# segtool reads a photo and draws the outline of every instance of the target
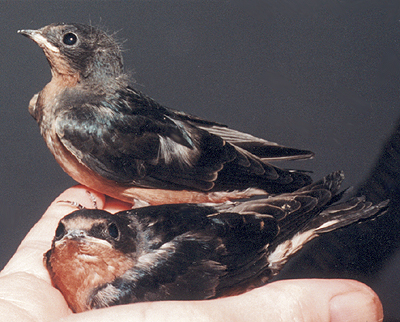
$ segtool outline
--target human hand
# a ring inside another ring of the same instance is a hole
[[[78,186],[67,190],[54,201],[40,220],[27,235],[11,260],[0,274],[0,316],[9,321],[94,321],[98,322],[114,320],[123,321],[279,321],[292,321],[296,320],[307,321],[382,321],[383,317],[381,304],[376,294],[364,284],[350,280],[290,280],[275,282],[240,295],[215,300],[154,302],[141,303],[119,306],[76,314],[72,313],[60,292],[52,286],[48,273],[43,264],[43,255],[50,247],[59,220],[75,209],[71,205],[57,201],[73,201],[87,208],[93,208],[93,196],[96,200],[97,208],[113,212],[129,209],[131,205],[112,199],[106,198],[102,195],[93,191],[88,195],[86,187]]]

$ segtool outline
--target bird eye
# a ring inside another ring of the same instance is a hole
[[[108,232],[111,237],[115,239],[118,238],[119,234],[119,231],[117,226],[115,225],[117,224],[111,223],[108,227]]]
[[[60,222],[56,230],[55,234],[55,238],[57,239],[61,239],[65,234],[65,226],[61,223]]]
[[[63,43],[69,46],[70,46],[74,45],[77,41],[77,36],[73,33],[66,33],[63,38]]]

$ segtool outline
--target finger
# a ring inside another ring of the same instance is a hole
[[[70,315],[71,312],[62,294],[49,283],[33,275],[22,272],[1,276],[0,281],[0,315],[4,321],[40,321],[44,322],[57,321],[61,318]]]
[[[70,203],[66,203],[65,201],[73,202],[89,208],[96,204],[100,207],[104,206],[104,196],[92,191],[88,193],[86,188],[81,186],[77,186],[67,190],[58,197],[50,206],[40,220],[31,230],[22,242],[16,253],[0,274],[0,315],[11,321],[54,321],[71,313],[71,312],[61,293],[52,286],[49,276],[43,264],[43,255],[50,247],[56,227],[60,219],[77,208]]]
[[[73,211],[78,210],[73,205],[62,201],[71,201],[88,208],[92,208],[94,204],[93,198],[95,198],[97,205],[100,209],[104,207],[105,196],[96,192],[89,190],[85,187],[81,186],[75,186],[62,193],[50,206],[40,220],[30,231],[21,243],[15,254],[0,274],[0,276],[17,272],[23,272],[32,274],[49,282],[49,276],[43,265],[43,254],[50,249],[52,240],[57,226],[60,219]]]
[[[132,204],[121,201],[107,196],[105,200],[105,204],[103,209],[111,213],[115,213],[121,211],[128,210],[132,209]]]
[[[381,303],[377,295],[366,285],[356,281],[350,280],[329,280],[314,279],[310,280],[303,280],[281,281],[275,283],[271,283],[268,287],[257,289],[247,294],[247,303],[256,302],[259,296],[263,296],[264,299],[269,298],[274,300],[267,302],[268,312],[277,319],[284,321],[292,321],[301,316],[306,321],[329,321],[333,322],[346,321],[383,321],[383,311]]]
[[[358,288],[332,297],[329,304],[331,321],[333,322],[350,321],[383,321],[383,309],[382,304],[375,292],[364,284],[359,283],[355,281],[346,281],[357,283]]]

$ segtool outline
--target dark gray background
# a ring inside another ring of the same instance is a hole
[[[0,1],[1,42],[0,47],[1,76],[0,81],[0,203],[0,268],[6,263],[23,237],[57,195],[74,183],[58,166],[43,142],[36,123],[30,116],[27,110],[29,99],[50,80],[50,70],[40,47],[15,32],[20,28],[36,29],[53,22],[73,22],[92,23],[113,32],[118,31],[117,36],[124,44],[125,66],[137,83],[137,88],[165,105],[227,124],[231,127],[289,146],[308,149],[317,153],[314,160],[293,163],[289,166],[313,170],[315,179],[335,170],[345,169],[346,185],[357,185],[365,178],[374,161],[385,138],[389,135],[400,112],[400,65],[399,56],[400,6],[397,0],[356,1],[322,0],[275,0],[234,2],[229,1]]]

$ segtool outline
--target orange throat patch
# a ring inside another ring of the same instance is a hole
[[[79,240],[66,239],[59,242],[51,251],[50,256],[47,261],[47,267],[50,273],[54,286],[60,290],[72,310],[77,313],[88,310],[88,299],[94,289],[104,284],[112,282],[115,278],[122,275],[123,273],[134,265],[134,260],[126,257],[126,255],[110,246]]]

